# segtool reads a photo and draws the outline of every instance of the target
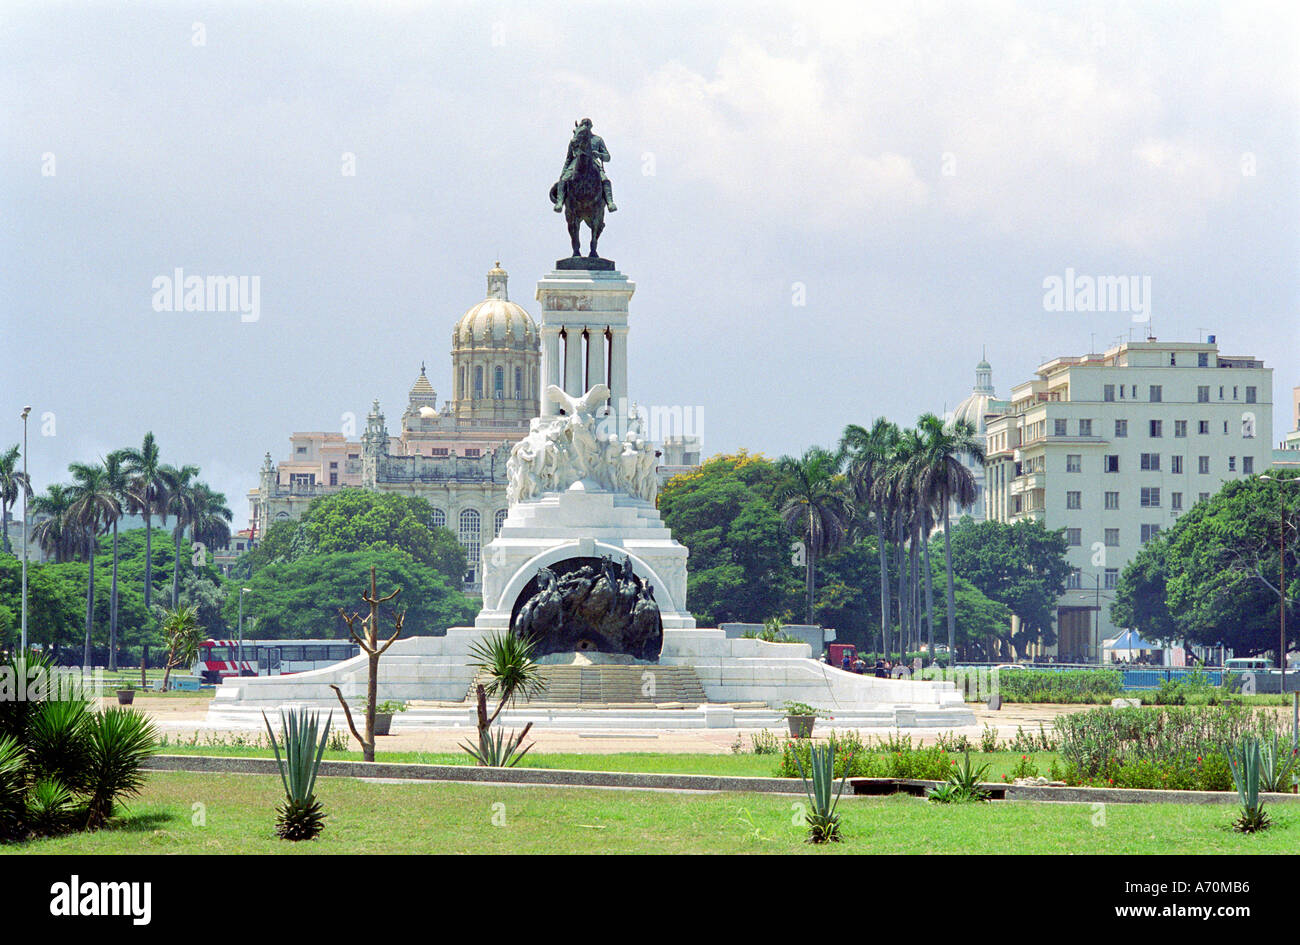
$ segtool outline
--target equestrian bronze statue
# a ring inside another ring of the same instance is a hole
[[[589,258],[598,259],[597,243],[604,226],[605,211],[615,212],[617,208],[613,200],[612,186],[605,174],[604,166],[611,158],[602,138],[592,133],[591,119],[585,118],[576,123],[560,178],[550,191],[550,196],[555,212],[564,211],[574,257],[581,257],[579,233],[580,224],[586,222],[591,233]]]

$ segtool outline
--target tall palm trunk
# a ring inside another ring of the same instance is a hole
[[[171,602],[171,607],[173,610],[177,609],[178,603],[181,546],[183,531],[183,524],[178,521],[175,533],[175,558],[172,579]]]
[[[930,543],[927,536],[923,546],[924,554],[924,568],[927,634],[929,658],[932,665],[935,659],[934,652],[934,645],[933,624],[934,620],[933,605],[932,570],[930,558]]]
[[[907,602],[905,590],[906,580],[906,568],[905,545],[903,535],[903,523],[900,515],[896,518],[895,533],[895,552],[898,571],[897,588],[899,623],[899,639],[901,647],[902,637],[907,618]]]
[[[947,601],[947,620],[948,642],[950,653],[955,654],[955,594],[949,528],[949,502],[947,490],[942,496],[943,508],[943,515]]]
[[[9,506],[7,502],[0,502],[0,526],[3,530],[2,544],[0,546],[6,553],[10,551],[10,545],[8,535],[8,512]]]
[[[809,518],[808,538],[806,550],[806,584],[807,606],[807,622],[810,626],[815,624],[814,613],[815,579],[815,558],[812,538],[813,530],[812,514],[810,509]]]
[[[147,615],[150,611],[150,607],[152,584],[151,574],[152,570],[151,541],[152,534],[151,521],[151,511],[146,503],[143,510],[146,534],[144,589],[144,608]]]
[[[919,554],[916,537],[914,534],[911,540],[910,559],[910,577],[909,581],[911,621],[909,639],[910,649],[904,649],[904,659],[909,651],[914,652],[919,649],[920,630],[919,599],[919,569],[918,562]]]
[[[882,517],[882,511],[878,508],[875,517],[880,571],[882,655],[887,647],[887,641],[890,606],[890,590],[887,555]]]
[[[89,571],[84,648],[82,666],[84,670],[91,668],[91,642],[93,621],[94,589],[95,541],[92,533],[89,548],[88,555]]]
[[[113,522],[112,563],[112,573],[110,599],[110,627],[109,668],[110,672],[117,672],[117,632],[118,610],[118,521],[115,517]]]

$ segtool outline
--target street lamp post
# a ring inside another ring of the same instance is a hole
[[[28,554],[28,497],[30,490],[27,465],[28,441],[27,431],[28,425],[28,417],[31,411],[31,406],[24,406],[21,415],[23,423],[23,544],[21,587],[21,650],[25,656],[28,646],[28,572],[27,564]]]
[[[244,595],[248,593],[250,589],[246,587],[241,587],[239,602],[239,621],[237,647],[235,656],[237,661],[242,660],[242,644],[244,609]],[[238,661],[235,665],[238,667]]]
[[[1285,495],[1279,487],[1280,526],[1279,535],[1279,593],[1280,597],[1279,610],[1279,661],[1281,670],[1280,691],[1286,693],[1287,654],[1286,633],[1286,611],[1287,607],[1285,569],[1286,541],[1285,543],[1286,515]],[[1300,749],[1300,687],[1293,691],[1293,750]],[[1300,479],[1281,478],[1265,474],[1260,476],[1261,480],[1279,484],[1300,481]]]

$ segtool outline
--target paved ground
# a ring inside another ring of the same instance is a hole
[[[548,729],[533,731],[530,735],[536,742],[535,753],[586,753],[593,754],[627,752],[682,753],[728,753],[739,736],[748,750],[751,730],[717,729],[694,731],[669,731],[620,734],[566,732]],[[150,697],[137,694],[136,705],[148,713],[171,740],[198,738],[200,743],[223,740],[237,730],[214,728],[205,723],[210,697]],[[1040,724],[1050,732],[1057,716],[1093,708],[1087,705],[1010,704],[995,712],[980,704],[973,705],[978,724],[950,730],[977,740],[985,724],[995,726],[1001,739],[1013,738],[1018,726],[1036,734]],[[378,751],[455,752],[470,728],[400,732],[378,740]],[[862,729],[863,734],[888,735],[892,730],[911,735],[916,742],[931,743],[945,729]],[[245,738],[252,733],[241,731]]]

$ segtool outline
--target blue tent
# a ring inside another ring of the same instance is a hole
[[[1136,630],[1126,630],[1106,646],[1107,649],[1118,650],[1153,650],[1162,649],[1161,646],[1142,640]]]

